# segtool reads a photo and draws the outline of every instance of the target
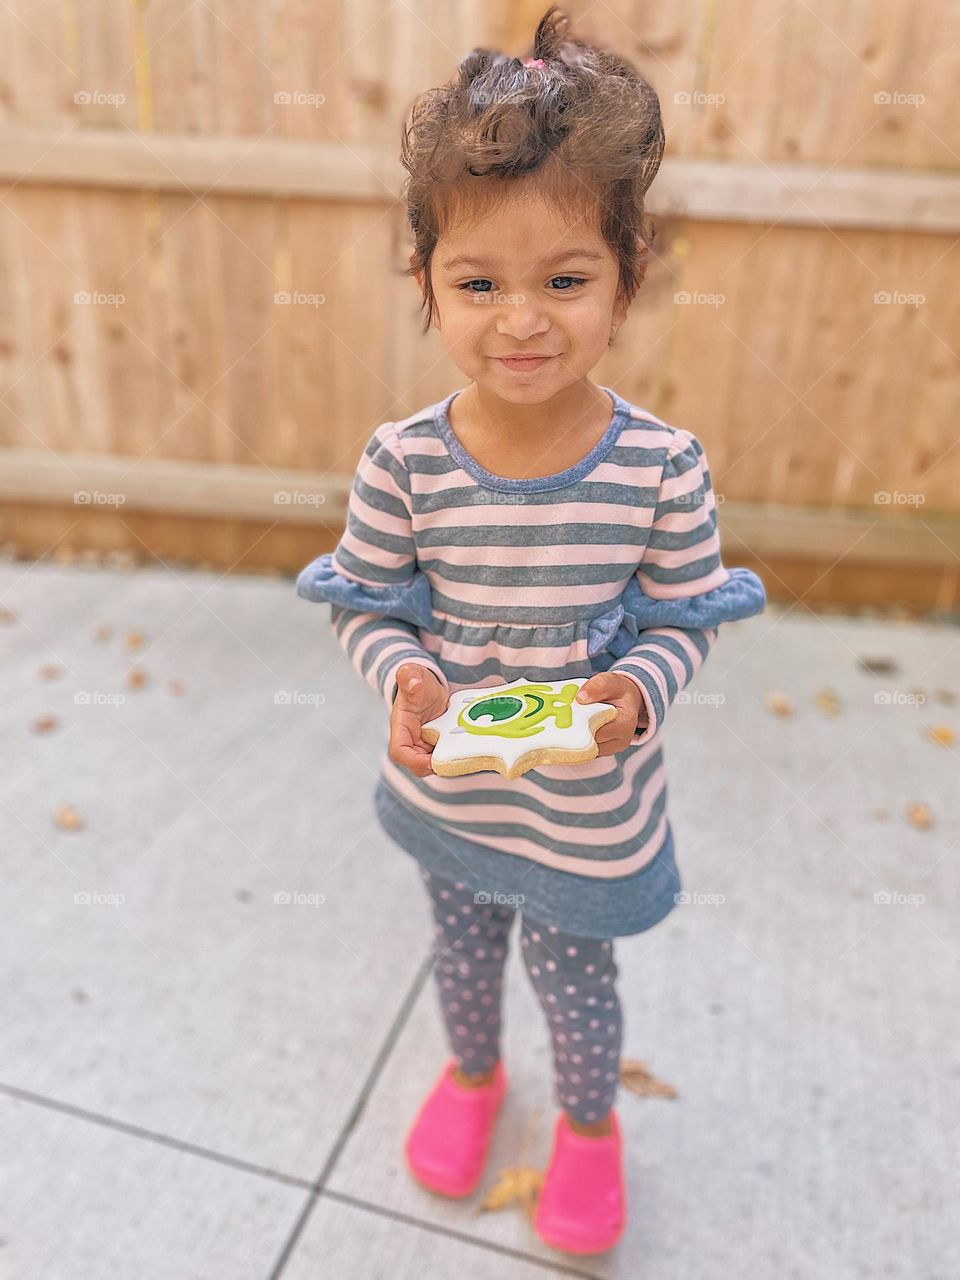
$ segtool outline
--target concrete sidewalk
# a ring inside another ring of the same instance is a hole
[[[628,1055],[677,1088],[675,1101],[620,1094],[631,1217],[622,1243],[608,1256],[580,1261],[542,1247],[519,1208],[489,1213],[431,1196],[408,1178],[401,1155],[404,1132],[446,1053],[428,966],[430,917],[413,861],[380,831],[371,803],[386,711],[345,660],[328,627],[329,611],[297,599],[290,580],[153,569],[121,570],[0,563],[3,706],[3,989],[0,1276],[21,1280],[461,1280],[534,1280],[547,1274],[663,1280],[952,1279],[960,1274],[958,1235],[960,819],[958,749],[924,736],[934,724],[960,729],[960,707],[934,695],[960,692],[960,628],[813,615],[801,605],[725,627],[688,700],[674,706],[663,731],[679,863],[689,900],[652,931],[617,943]],[[516,954],[510,955],[503,1048],[512,1083],[483,1186],[516,1162],[546,1165],[554,1110],[547,1032]],[[764,705],[772,689],[794,698],[795,714],[781,718]],[[857,666],[861,657],[896,661],[897,673],[872,676]],[[908,821],[907,806],[923,801],[933,816],[928,830]],[[833,717],[813,701],[829,685],[841,702]],[[69,804],[85,825],[63,830],[54,813]],[[142,688],[125,683],[131,665],[146,671]],[[146,636],[138,651],[123,643],[131,630]],[[57,717],[57,728],[30,730],[41,716]]]

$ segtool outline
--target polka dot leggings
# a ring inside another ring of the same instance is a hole
[[[555,1070],[554,1086],[558,1103],[575,1121],[588,1124],[603,1119],[614,1103],[618,1083],[623,1018],[615,984],[617,972],[611,939],[585,938],[542,925],[521,913],[522,959],[547,1020],[552,1040]],[[495,1065],[500,1055],[502,981],[510,931],[517,909],[459,882],[436,876],[421,865],[419,869],[430,896],[435,920],[434,970],[442,1013],[454,1057],[464,1074],[483,1074]]]

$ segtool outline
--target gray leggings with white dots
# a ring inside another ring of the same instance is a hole
[[[574,1120],[586,1124],[602,1120],[614,1103],[618,1084],[622,1029],[621,1008],[615,985],[618,970],[614,959],[612,939],[585,938],[539,924],[522,913],[521,941],[523,961],[548,1022],[553,1045],[556,1101]],[[461,882],[440,877],[418,865],[431,899],[435,922],[434,969],[443,1017],[454,1057],[464,1074],[484,1074],[500,1057],[502,983],[510,930],[518,908],[494,900]]]

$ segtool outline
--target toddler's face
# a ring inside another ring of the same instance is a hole
[[[615,301],[619,274],[617,258],[586,218],[571,224],[560,211],[539,196],[516,197],[484,219],[459,223],[441,236],[434,251],[431,269],[439,328],[450,356],[462,371],[489,392],[512,403],[540,403],[587,376],[607,349],[612,330],[622,322],[626,309]],[[549,356],[528,366],[504,363],[503,356]]]

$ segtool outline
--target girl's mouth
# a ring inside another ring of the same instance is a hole
[[[554,357],[549,356],[523,357],[505,357],[497,358],[504,367],[518,371],[532,370],[538,368]]]

